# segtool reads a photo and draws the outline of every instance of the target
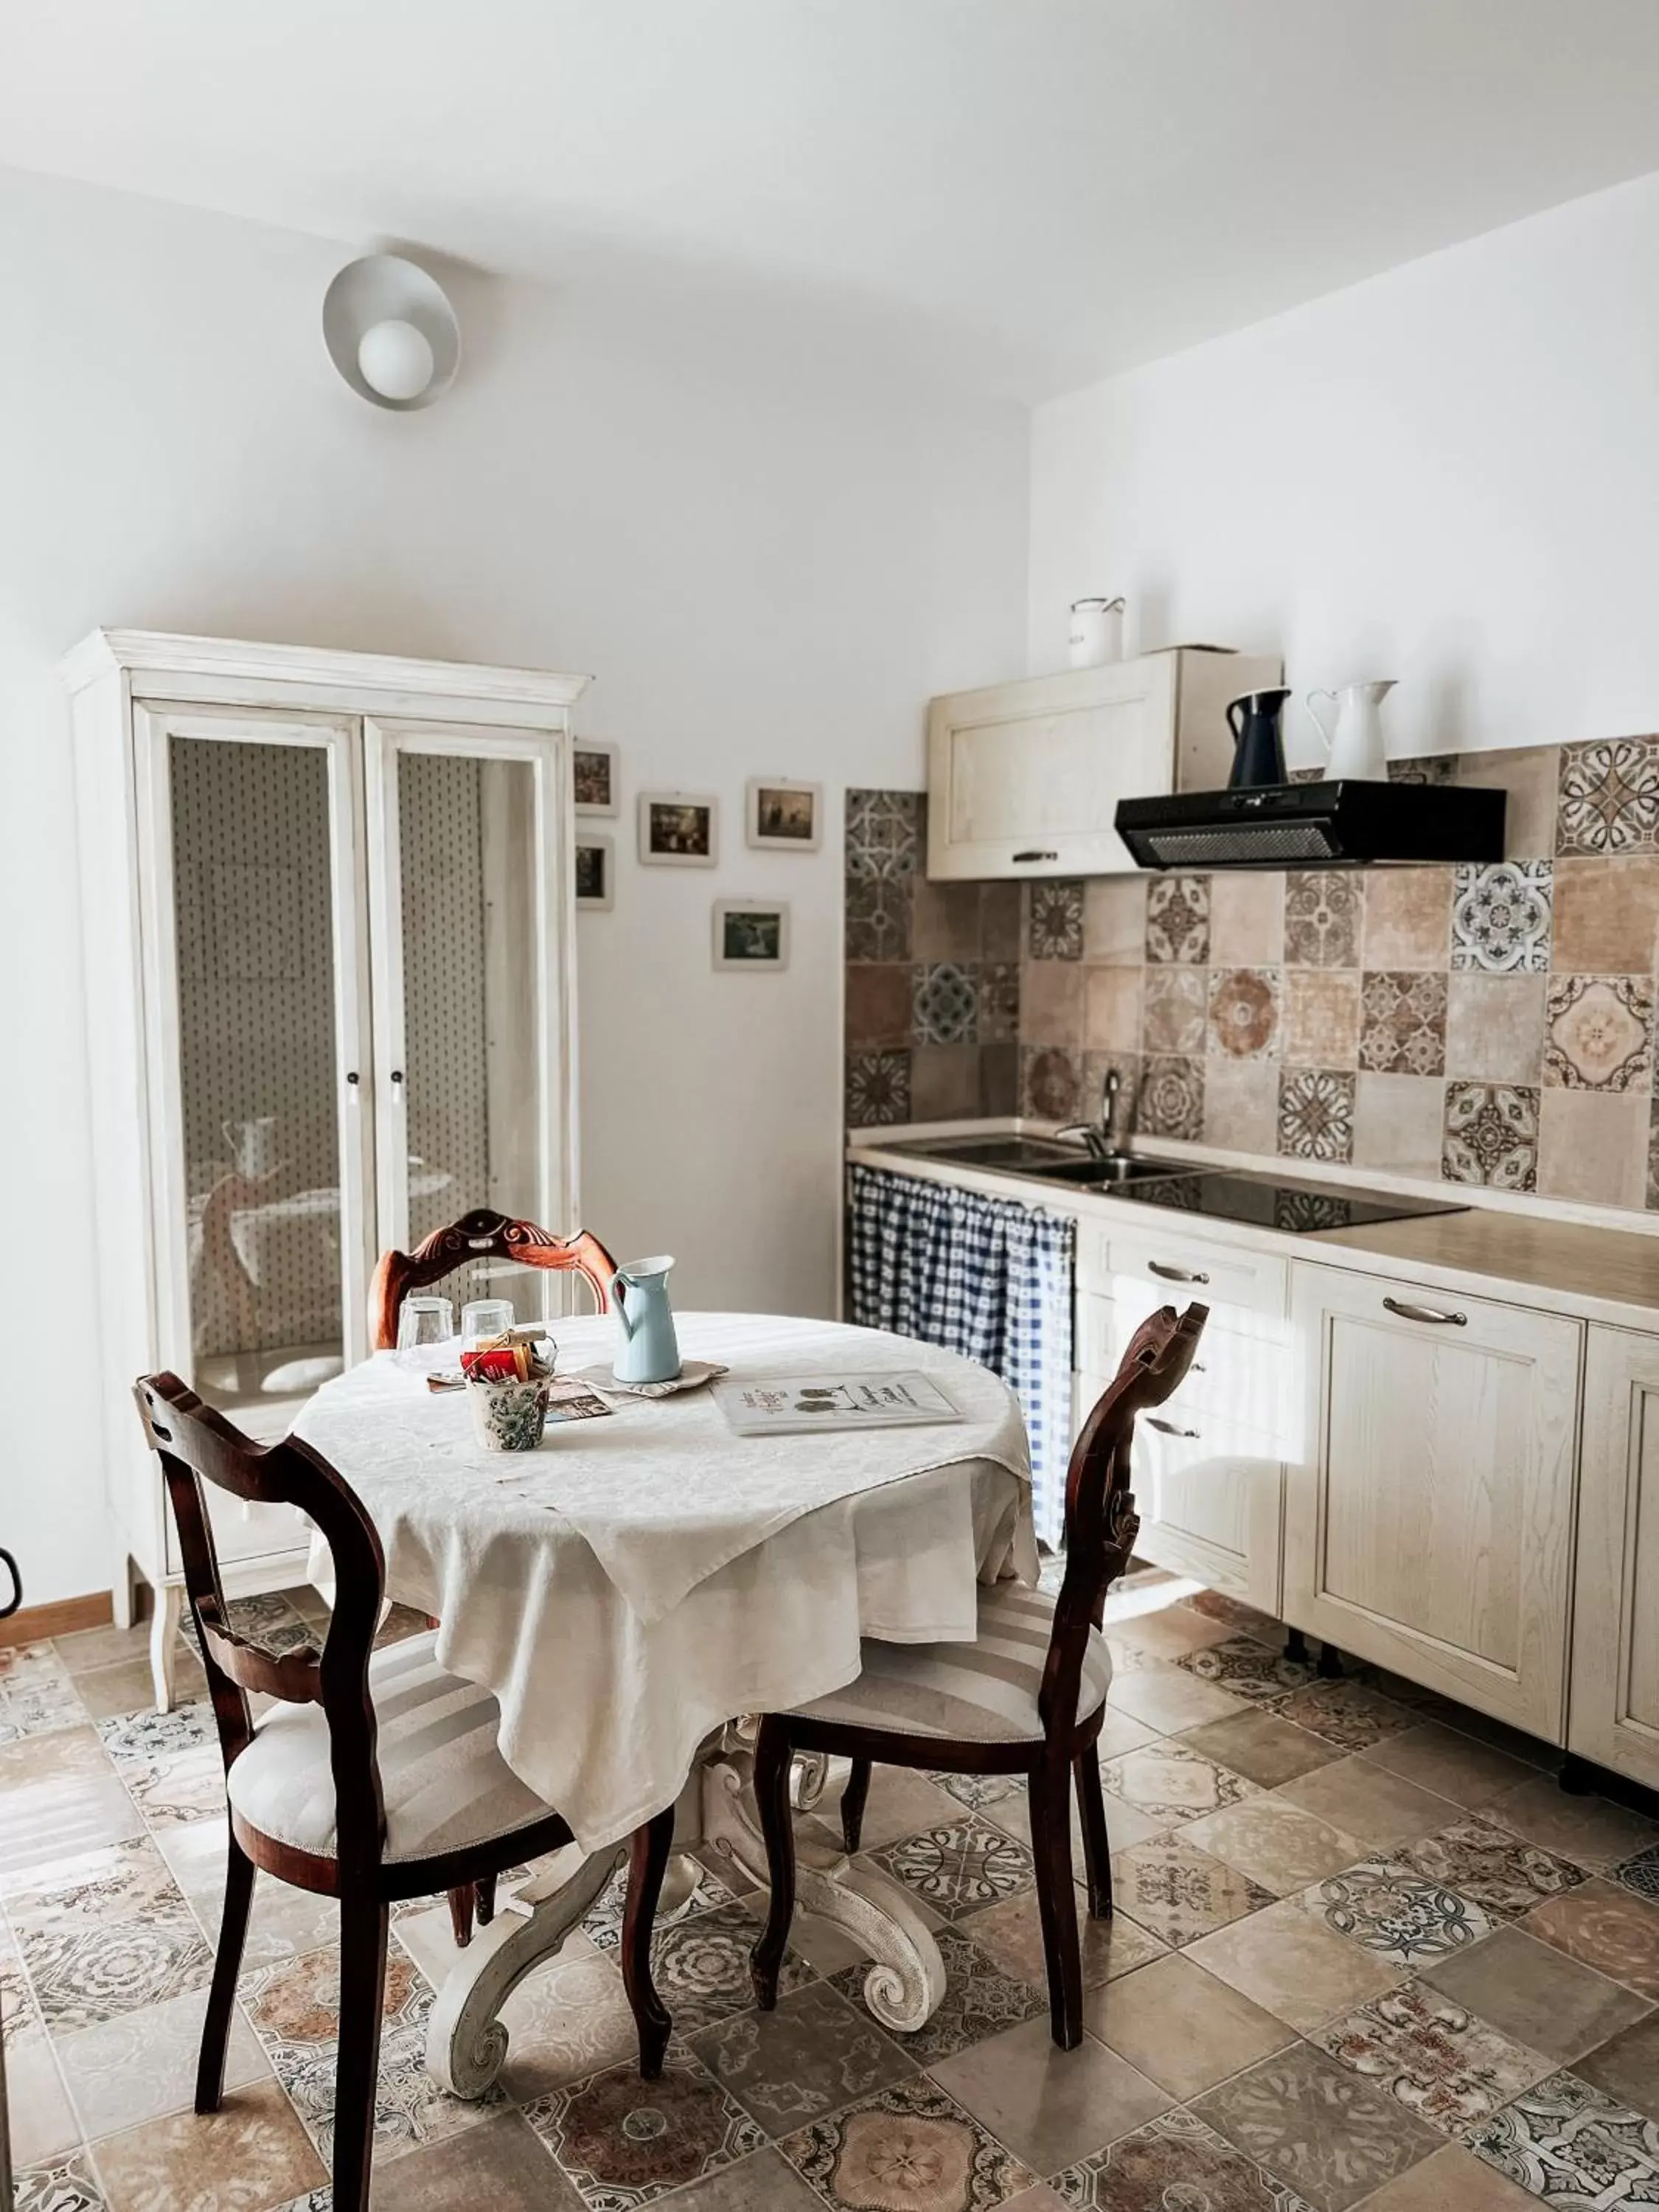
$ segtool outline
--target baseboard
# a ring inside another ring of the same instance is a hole
[[[109,1625],[113,1618],[112,1597],[107,1590],[21,1608],[18,1612],[0,1622],[0,1646],[17,1645]]]

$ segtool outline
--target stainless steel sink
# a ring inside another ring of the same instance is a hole
[[[1182,1173],[1181,1164],[1158,1161],[1128,1155],[1115,1154],[1106,1158],[1088,1158],[1034,1167],[1024,1171],[1039,1179],[1096,1188],[1111,1187]]]
[[[1043,1139],[1006,1134],[915,1140],[895,1146],[895,1150],[916,1156],[980,1169],[1036,1173],[1050,1169],[1063,1170],[1086,1159],[1077,1146]]]

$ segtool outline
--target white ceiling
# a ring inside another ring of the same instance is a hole
[[[964,382],[1030,398],[1165,353],[1569,198],[1659,167],[1659,6],[1655,0],[11,0],[0,35],[0,155],[8,162],[354,240],[398,235],[505,273],[768,306],[900,338]]]

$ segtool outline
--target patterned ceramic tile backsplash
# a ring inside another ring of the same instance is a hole
[[[1659,1207],[1659,1133],[1654,1102],[1656,998],[1659,992],[1659,737],[1400,764],[1411,781],[1501,786],[1510,794],[1508,857],[1487,866],[1117,878],[1036,884],[931,885],[921,874],[926,799],[914,793],[851,793],[848,817],[848,1108],[851,1125],[1018,1111],[1059,1121],[1093,1115],[1108,1067],[1121,1073],[1120,1133],[1205,1140],[1232,1151],[1394,1170],[1623,1208]]]

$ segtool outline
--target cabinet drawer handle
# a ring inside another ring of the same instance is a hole
[[[1179,1426],[1161,1417],[1149,1414],[1146,1418],[1149,1425],[1162,1433],[1174,1437],[1188,1440],[1199,1440],[1200,1432],[1194,1429]]]
[[[1149,1272],[1164,1280],[1189,1285],[1207,1285],[1210,1281],[1210,1275],[1204,1271],[1186,1269],[1179,1267],[1152,1261],[1147,1263]]]
[[[1460,1326],[1468,1326],[1468,1315],[1462,1311],[1440,1310],[1425,1305],[1399,1301],[1389,1295],[1382,1300],[1385,1310],[1401,1317],[1424,1323]]]
[[[1012,865],[1031,864],[1056,861],[1059,857],[1057,851],[1033,848],[1015,852],[1012,856]]]

